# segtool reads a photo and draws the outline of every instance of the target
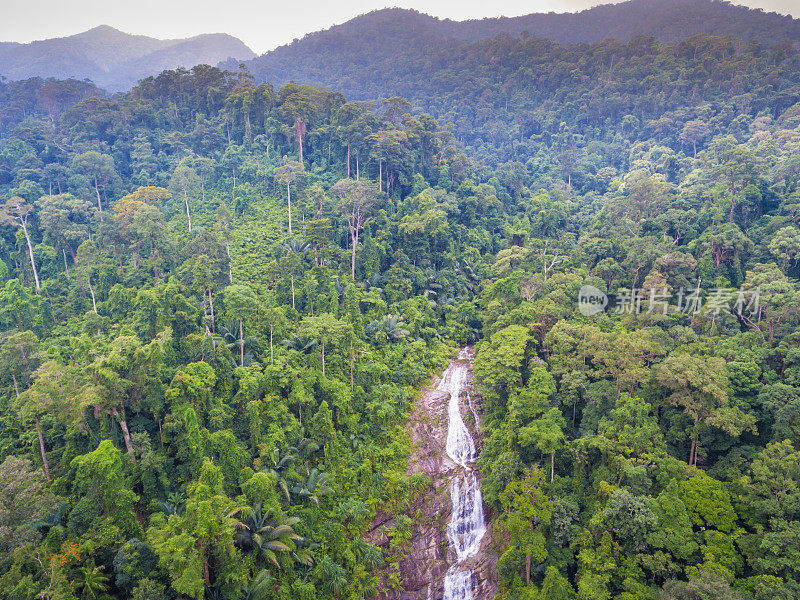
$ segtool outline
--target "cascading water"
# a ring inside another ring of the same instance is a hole
[[[471,600],[473,596],[472,570],[461,563],[466,559],[478,553],[486,528],[483,511],[483,503],[479,480],[472,468],[477,455],[474,441],[461,416],[459,400],[462,393],[467,393],[469,350],[462,349],[457,359],[451,362],[445,371],[437,389],[449,393],[446,453],[460,468],[454,477],[451,486],[452,513],[450,522],[447,527],[447,535],[450,546],[455,552],[456,561],[447,572],[444,584],[444,600]]]

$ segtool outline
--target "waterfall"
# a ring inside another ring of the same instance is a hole
[[[447,529],[448,543],[455,553],[456,561],[447,572],[444,584],[444,600],[473,600],[472,571],[461,562],[478,553],[486,528],[483,511],[483,503],[479,480],[472,467],[477,457],[475,443],[461,416],[459,400],[462,393],[468,394],[468,368],[469,352],[466,348],[461,350],[456,360],[452,361],[444,373],[437,389],[449,393],[446,453],[460,468],[453,478],[451,486],[452,514]],[[478,420],[468,396],[470,410]]]

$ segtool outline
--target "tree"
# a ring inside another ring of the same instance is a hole
[[[299,162],[302,166],[304,162],[303,139],[306,133],[307,126],[315,111],[315,106],[311,96],[309,86],[301,86],[290,82],[280,90],[279,95],[284,98],[280,108],[285,120],[290,124],[291,132],[298,146]]]
[[[346,147],[346,168],[345,179],[351,179],[351,148],[371,133],[371,127],[369,123],[370,117],[374,117],[373,113],[361,102],[347,102],[340,107],[334,116],[333,123],[336,128],[337,136]]]
[[[576,596],[574,589],[567,579],[553,566],[548,566],[545,572],[545,576],[537,600],[573,600]]]
[[[167,518],[162,514],[156,514],[152,519],[146,537],[158,556],[159,564],[169,575],[173,589],[178,593],[199,600],[205,599],[205,589],[217,585],[222,593],[231,596],[238,594],[245,582],[245,565],[236,546],[235,539],[239,524],[235,517],[243,509],[238,503],[228,498],[223,489],[224,479],[220,468],[207,460],[203,464],[197,481],[189,485],[185,506],[181,514],[173,514]]]
[[[266,566],[271,565],[279,569],[283,566],[280,560],[282,556],[290,556],[295,560],[304,564],[311,564],[311,554],[300,549],[297,543],[303,541],[302,537],[295,532],[294,528],[301,520],[296,517],[286,517],[278,507],[262,508],[261,503],[243,510],[245,516],[237,527],[238,531],[235,536],[236,545],[246,551],[254,553],[258,561]]]
[[[79,568],[79,575],[78,586],[82,589],[81,597],[87,600],[97,600],[103,597],[108,589],[109,577],[103,573],[104,566],[96,566],[92,565]]]
[[[487,344],[484,340],[478,347],[475,364],[475,373],[478,380],[482,382],[485,398],[492,400],[501,399],[508,396],[511,391],[521,383],[521,374],[524,356],[530,337],[528,329],[519,325],[512,325],[493,334]]]
[[[321,353],[322,373],[325,377],[326,369],[326,346],[337,343],[346,335],[351,328],[351,324],[340,320],[330,313],[322,313],[315,316],[308,316],[303,319],[300,325],[300,334],[318,341],[321,347]]]
[[[655,334],[660,330],[649,328],[643,328],[629,332],[625,330],[607,333],[595,331],[590,341],[593,361],[596,366],[595,373],[602,377],[611,377],[615,380],[618,397],[624,390],[634,394],[639,386],[648,380],[651,374],[651,363],[666,352]]]
[[[383,192],[383,167],[386,162],[387,193],[391,192],[391,187],[394,177],[394,170],[406,160],[410,152],[410,147],[408,135],[406,131],[391,129],[393,130],[381,130],[369,135],[367,139],[372,147],[372,154],[379,162],[378,185],[378,191]]]
[[[125,532],[134,535],[142,531],[136,517],[134,507],[139,498],[132,490],[126,476],[122,453],[108,440],[103,440],[94,451],[74,458],[70,466],[76,471],[73,483],[73,493],[84,497],[98,505],[105,516],[109,517]]]
[[[644,458],[649,455],[656,455],[663,450],[663,437],[657,419],[653,413],[653,408],[648,402],[641,398],[623,393],[617,401],[616,406],[599,420],[597,436],[593,444],[599,447],[610,457],[621,456],[639,458]]]
[[[54,196],[43,196],[36,202],[40,224],[43,229],[45,239],[62,252],[64,256],[64,265],[67,275],[69,274],[66,257],[65,250],[69,250],[74,263],[76,256],[76,250],[80,244],[89,237],[91,223],[94,215],[94,211],[90,202],[75,197],[70,194],[61,194]]]
[[[688,462],[691,466],[697,464],[697,443],[701,425],[710,425],[723,430],[732,435],[739,435],[744,429],[753,429],[755,421],[754,417],[746,415],[736,408],[729,405],[729,382],[728,371],[724,358],[692,356],[684,353],[674,353],[667,357],[656,369],[656,380],[671,392],[667,401],[674,406],[682,406],[686,415],[692,419],[693,424]]]
[[[287,188],[287,197],[289,224],[288,231],[290,237],[293,233],[292,224],[291,191],[291,184],[300,179],[304,173],[304,167],[301,161],[285,160],[283,165],[275,170],[275,176],[286,184]]]
[[[797,543],[800,528],[797,521],[800,516],[800,454],[789,441],[771,443],[762,450],[751,464],[748,474],[738,482],[745,495],[743,504],[749,512],[749,525],[753,533],[744,540],[749,560],[757,568],[790,581],[796,581],[800,574],[800,548]]]
[[[99,314],[97,308],[97,300],[92,280],[92,274],[97,265],[98,259],[98,251],[92,239],[88,239],[80,244],[76,252],[75,263],[75,267],[80,281],[85,280],[89,289],[93,310],[95,314]]]
[[[155,337],[148,345],[143,345],[135,335],[120,335],[110,344],[107,352],[98,356],[88,369],[89,381],[82,389],[81,395],[86,403],[112,416],[118,421],[128,453],[132,461],[136,462],[128,421],[128,411],[137,409],[141,403],[149,397],[158,395],[161,391],[161,375],[164,347],[168,340],[164,334]]]
[[[658,526],[647,535],[647,544],[654,548],[666,550],[679,561],[688,561],[693,554],[698,550],[699,546],[694,539],[693,526],[689,511],[681,498],[678,482],[673,479],[659,494],[656,498],[651,499],[649,505],[658,520]]]
[[[19,404],[20,416],[26,418],[32,415],[33,417],[37,434],[44,472],[47,480],[51,480],[41,423],[42,410],[38,403],[32,401],[31,411],[26,410],[28,397],[21,397],[20,388],[20,382],[27,384],[31,375],[39,364],[38,347],[38,339],[32,331],[14,332],[7,337],[0,349],[0,364],[5,372],[11,376],[16,397]]]
[[[100,218],[102,224],[103,221],[103,208],[99,188],[107,185],[116,175],[115,165],[113,157],[94,150],[90,150],[74,157],[72,164],[73,169],[84,174],[93,181],[97,199],[98,211]]]
[[[665,583],[663,591],[659,596],[659,600],[694,600],[698,599],[731,600],[743,600],[743,596],[733,589],[723,576],[707,570],[701,570],[687,582],[675,580],[671,580]]]
[[[285,256],[281,261],[281,266],[287,270],[289,274],[291,290],[292,309],[296,310],[295,295],[295,275],[302,271],[303,261],[309,250],[309,244],[297,238],[294,238],[287,241],[282,244],[283,248],[286,252]]]
[[[707,123],[701,120],[691,120],[685,123],[680,135],[681,142],[691,142],[693,149],[693,156],[697,158],[697,146],[698,142],[706,138],[710,133],[710,129]]]
[[[552,408],[539,418],[519,430],[519,442],[521,446],[533,445],[543,454],[550,454],[550,470],[551,474],[550,481],[554,480],[554,460],[556,451],[563,445],[565,438],[563,430],[566,424],[559,408]]]
[[[693,524],[698,527],[711,528],[727,533],[733,532],[737,522],[737,516],[731,503],[731,496],[724,483],[713,478],[702,471],[697,471],[694,475],[677,483],[678,496],[685,506]]]
[[[45,449],[41,420],[45,416],[59,418],[67,423],[74,422],[78,417],[81,409],[80,404],[75,402],[75,398],[79,395],[81,380],[73,368],[64,366],[53,360],[48,360],[38,367],[33,374],[33,384],[18,396],[19,416],[26,420],[33,419],[36,429],[46,478],[50,481],[50,471]]]
[[[499,522],[501,530],[507,532],[511,541],[511,548],[507,552],[517,549],[525,555],[525,582],[530,585],[532,564],[535,559],[537,565],[547,558],[544,528],[550,523],[552,512],[552,503],[543,491],[544,481],[544,472],[535,466],[525,479],[512,481],[500,495],[503,512]]]
[[[35,542],[41,537],[36,527],[37,523],[44,521],[59,506],[59,499],[50,493],[41,477],[41,472],[32,468],[29,460],[8,455],[0,466],[0,554],[8,558],[17,547],[29,542]],[[0,567],[4,566],[5,559],[0,559]]]
[[[184,159],[176,168],[173,174],[170,184],[173,189],[182,194],[184,201],[188,227],[188,231],[192,232],[192,225],[189,202],[190,195],[194,196],[201,185],[200,179],[188,160]]]
[[[773,264],[756,263],[747,273],[743,287],[742,303],[738,299],[734,312],[745,323],[764,338],[772,348],[777,334],[787,333],[800,317],[800,293],[779,268]]]
[[[240,366],[244,366],[244,351],[245,347],[244,328],[244,320],[255,314],[258,307],[258,300],[255,294],[251,288],[247,286],[238,284],[234,284],[227,287],[224,292],[225,301],[228,311],[234,318],[238,319],[239,325],[239,339]]]
[[[0,222],[19,227],[23,233],[26,241],[29,258],[34,277],[36,292],[39,293],[40,289],[40,282],[35,260],[31,238],[28,226],[29,217],[32,211],[32,207],[22,198],[18,196],[13,196],[7,200],[0,211]]]

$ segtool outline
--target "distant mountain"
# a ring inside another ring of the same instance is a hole
[[[26,44],[0,42],[0,74],[10,80],[23,79],[36,76],[43,77],[90,79],[98,85],[110,91],[128,90],[141,78],[181,66],[190,67],[199,64],[215,65],[228,59],[247,60],[256,56],[241,40],[226,34],[208,34],[185,39],[162,40],[144,36],[127,34],[106,25],[73,36],[36,41]]]
[[[620,4],[602,5],[576,13],[540,13],[510,18],[503,17],[464,21],[443,20],[411,10],[393,8],[371,12],[326,30],[313,33],[252,60],[247,65],[256,78],[277,85],[292,81],[321,85],[340,91],[353,98],[361,98],[370,93],[357,80],[373,78],[369,88],[387,94],[395,93],[390,80],[396,80],[409,65],[447,55],[447,50],[464,51],[466,45],[502,35],[546,38],[560,44],[593,43],[612,38],[626,42],[638,36],[651,36],[663,42],[674,42],[697,34],[730,35],[743,40],[774,44],[786,41],[800,43],[800,21],[791,17],[735,5],[718,0],[631,0]]]

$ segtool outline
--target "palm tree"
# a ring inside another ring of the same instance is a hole
[[[300,459],[305,462],[316,452],[322,448],[322,445],[318,442],[309,438],[302,438],[297,442],[296,446]]]
[[[237,545],[244,550],[256,553],[256,558],[281,569],[279,558],[283,556],[289,556],[301,564],[309,565],[313,562],[310,551],[299,547],[297,543],[304,539],[293,530],[301,519],[286,516],[278,509],[271,507],[264,512],[260,503],[247,509],[245,519],[239,522],[238,529],[235,538]]]
[[[359,286],[363,288],[366,291],[370,291],[374,289],[379,292],[382,291],[380,287],[381,279],[380,275],[376,273],[371,277],[359,283]]]
[[[424,270],[426,279],[424,286],[424,291],[422,295],[431,302],[434,306],[439,302],[439,298],[443,288],[437,279],[438,274],[435,268],[428,268]]]
[[[287,482],[284,476],[284,471],[290,467],[298,457],[298,450],[294,446],[290,446],[282,451],[279,448],[275,448],[271,456],[272,465],[261,470],[270,473],[275,477],[277,486],[283,493],[286,498],[287,502],[290,502],[290,494]]]
[[[319,562],[316,570],[316,574],[322,585],[330,591],[333,595],[337,597],[343,592],[347,582],[346,572],[344,568],[337,563],[326,554],[322,558]]]
[[[288,349],[292,349],[304,354],[309,354],[313,352],[318,343],[316,340],[300,336],[293,332],[290,337],[283,340],[281,344]]]
[[[338,277],[334,283],[334,287],[338,297],[340,304],[344,299],[346,294],[350,287],[350,284],[341,282]]]
[[[103,566],[94,566],[92,562],[89,566],[79,568],[78,585],[82,590],[82,597],[88,600],[95,600],[103,595],[107,592],[108,588],[109,577],[102,572],[104,568]]]
[[[389,314],[378,320],[371,321],[367,326],[366,331],[368,335],[378,341],[382,340],[397,341],[406,337],[411,333],[406,328],[401,316]]]
[[[242,600],[265,600],[270,596],[273,591],[273,578],[267,569],[261,569],[253,578],[250,583],[243,591]]]
[[[384,317],[382,325],[383,329],[386,333],[388,339],[394,341],[402,339],[406,337],[410,334],[409,330],[404,328],[405,324],[401,316],[393,315],[389,314]]]
[[[333,491],[328,482],[330,476],[326,472],[313,468],[308,472],[308,476],[305,479],[298,477],[298,484],[291,488],[291,493],[304,499],[311,499],[319,506],[320,497],[331,494]]]
[[[179,492],[171,492],[167,494],[167,498],[164,502],[158,500],[157,504],[158,508],[168,517],[174,514],[179,515],[182,513],[185,502],[185,497]]]

